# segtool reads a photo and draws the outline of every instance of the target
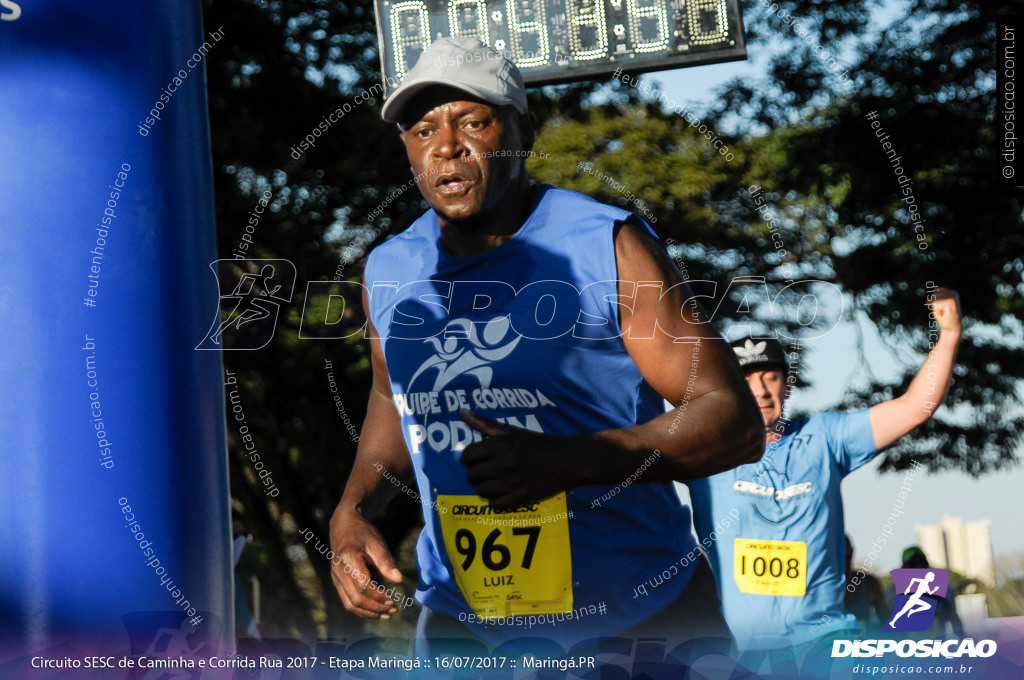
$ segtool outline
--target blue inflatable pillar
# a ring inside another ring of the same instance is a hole
[[[80,653],[202,653],[199,644],[232,646],[232,573],[222,362],[220,353],[193,350],[205,334],[219,295],[208,265],[217,258],[204,64],[230,40],[231,27],[202,27],[199,1],[139,2],[132,0],[0,0],[0,245],[5,269],[0,286],[0,431],[3,439],[0,474],[0,676],[27,655],[59,656]]]

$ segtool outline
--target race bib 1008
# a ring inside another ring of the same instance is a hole
[[[807,547],[805,542],[781,541],[737,538],[734,544],[734,577],[739,590],[744,593],[765,595],[804,596],[806,592]]]

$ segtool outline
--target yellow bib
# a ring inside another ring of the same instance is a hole
[[[803,596],[806,594],[806,579],[807,551],[805,542],[779,541],[737,538],[734,544],[734,578],[739,589],[742,593],[765,595]]]
[[[543,501],[502,513],[492,512],[488,500],[474,495],[439,495],[437,501],[445,548],[454,570],[455,579],[467,602],[478,617],[507,617],[512,615],[565,613],[571,610],[573,601],[570,545],[565,492]]]

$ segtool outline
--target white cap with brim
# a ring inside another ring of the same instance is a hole
[[[511,106],[522,115],[527,112],[526,90],[521,74],[513,62],[484,44],[479,38],[463,37],[445,37],[435,41],[425,50],[400,86],[387,99],[382,110],[382,117],[386,122],[397,123],[401,121],[404,110],[420,92],[435,86],[443,86],[461,90],[472,96],[495,106]]]

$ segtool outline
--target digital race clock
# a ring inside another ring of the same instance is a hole
[[[385,87],[393,90],[432,41],[445,36],[469,36],[478,38],[516,63],[528,84],[535,85],[585,79],[620,69],[625,72],[650,71],[743,59],[746,55],[738,0],[375,0],[378,34]]]

